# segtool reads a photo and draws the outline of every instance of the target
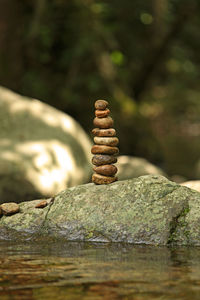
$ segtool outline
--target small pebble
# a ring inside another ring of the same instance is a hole
[[[98,174],[108,176],[112,176],[116,174],[117,172],[117,167],[113,165],[104,165],[100,166],[96,166],[92,169]]]
[[[4,203],[1,205],[1,209],[4,215],[8,216],[11,215],[18,213],[20,209],[19,205],[16,203],[12,203],[13,202],[9,203]]]
[[[97,100],[95,103],[95,108],[98,110],[105,110],[108,105],[108,102],[104,100]]]
[[[110,114],[110,110],[108,109],[104,110],[95,110],[95,116],[99,118],[106,117]]]
[[[117,162],[117,157],[112,155],[103,155],[99,154],[101,155],[94,155],[92,159],[92,164],[99,166],[101,165],[112,164]]]
[[[35,207],[36,208],[42,208],[46,207],[48,203],[47,202],[46,200],[43,200],[39,202]]]
[[[119,141],[117,137],[94,137],[94,143],[98,145],[116,146],[118,145]]]
[[[102,145],[94,145],[91,150],[92,154],[117,154],[119,153],[119,149],[117,147],[113,147]]]
[[[96,136],[103,137],[109,137],[116,136],[116,130],[114,128],[104,129],[95,128],[92,130],[92,134]]]
[[[96,184],[109,184],[114,182],[117,181],[117,177],[113,177],[105,176],[94,173],[92,176],[92,182]]]

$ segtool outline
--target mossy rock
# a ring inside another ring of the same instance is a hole
[[[172,244],[187,245],[200,245],[200,193],[172,182],[162,176],[147,175],[134,179],[121,181],[108,185],[96,185],[92,183],[70,188],[60,193],[51,200],[48,206],[43,209],[36,209],[34,201],[20,204],[20,213],[9,217],[3,216],[0,221],[0,238],[18,239],[35,238],[39,235],[45,237],[61,238],[66,240],[75,241],[120,242],[139,244],[168,245]]]

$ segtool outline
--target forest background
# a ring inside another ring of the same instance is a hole
[[[108,99],[120,141],[120,154],[144,157],[165,170],[169,176],[177,174],[189,179],[200,179],[200,46],[200,0],[194,0],[112,0],[108,1],[80,0],[0,0],[0,84],[24,95],[39,99],[73,116],[85,129],[90,134],[94,112],[93,104],[96,99]]]

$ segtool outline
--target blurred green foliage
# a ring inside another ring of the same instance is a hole
[[[40,99],[75,117],[89,133],[92,127],[93,109],[93,102],[99,98],[104,98],[109,100],[119,137],[121,141],[120,148],[122,154],[142,156],[164,168],[170,175],[179,174],[189,178],[196,178],[195,171],[195,166],[199,158],[200,148],[200,87],[199,83],[200,67],[200,40],[199,36],[200,18],[200,0],[151,0],[147,1],[115,0],[109,1],[97,0],[72,0],[68,1],[60,0],[0,0],[0,84],[10,88],[22,94]]]

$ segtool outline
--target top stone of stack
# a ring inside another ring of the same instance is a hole
[[[96,110],[105,110],[107,108],[108,104],[108,102],[104,100],[98,100],[95,102],[95,106]]]

